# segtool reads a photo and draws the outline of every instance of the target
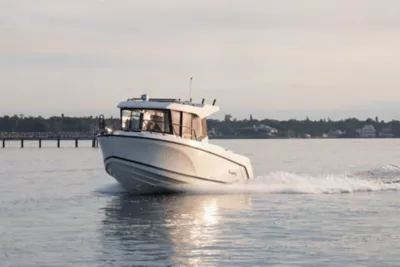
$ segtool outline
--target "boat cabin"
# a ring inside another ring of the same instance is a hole
[[[182,102],[176,99],[151,99],[145,94],[140,98],[133,98],[119,104],[118,106],[121,112],[121,128],[123,131],[144,132],[156,132],[166,134],[175,135],[185,139],[201,141],[208,137],[207,130],[207,117],[212,114],[218,111],[219,108],[213,105],[205,105],[204,102],[200,104],[195,104],[188,101]]]

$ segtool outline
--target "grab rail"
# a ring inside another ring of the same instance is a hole
[[[107,126],[106,123],[104,116],[105,115],[100,115],[98,121],[98,128],[97,130],[98,134],[103,135],[104,133],[109,134],[113,132],[114,131],[113,126]]]
[[[105,131],[105,127],[106,128],[104,115],[100,115],[98,121],[98,130],[97,128],[98,133],[102,135]]]
[[[100,115],[99,118],[98,122],[98,126],[100,130],[104,130],[105,128],[105,122],[104,115]]]
[[[166,131],[162,129],[161,128],[159,124],[163,125],[164,127],[161,127],[165,129],[165,124],[166,125],[171,125],[168,123],[163,122],[165,121],[151,120],[144,120],[143,118],[141,127],[137,128],[127,127],[129,128],[125,130],[132,131],[138,131],[155,132],[164,134],[173,134],[177,136],[180,136],[180,132],[175,131],[177,126],[179,130],[181,126],[182,128],[190,130],[191,134],[191,139],[193,139],[198,140],[196,131],[192,128],[178,124],[171,124],[172,128],[172,133],[171,132],[170,130]],[[128,125],[131,125],[131,120],[130,120]]]

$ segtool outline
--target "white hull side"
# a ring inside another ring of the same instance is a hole
[[[201,148],[195,148],[187,143],[173,140],[169,136],[158,134],[129,133],[129,135],[107,135],[99,136],[99,142],[102,150],[105,166],[108,173],[112,176],[127,189],[142,192],[153,192],[166,190],[171,191],[174,186],[187,184],[188,185],[228,184],[249,179],[253,174],[249,159],[220,148],[215,152],[216,146],[209,144],[201,144]],[[206,149],[209,145],[210,149]]]
[[[114,158],[106,160],[105,164],[107,173],[108,173],[118,181],[123,187],[129,191],[142,194],[151,193],[179,192],[185,190],[187,185],[194,185],[199,186],[215,184],[215,182],[201,180],[197,181],[198,178],[190,177],[180,174],[163,171],[158,169],[137,164]]]

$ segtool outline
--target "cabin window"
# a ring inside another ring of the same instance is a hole
[[[181,112],[172,110],[171,113],[172,118],[173,134],[177,136],[181,136],[181,126],[180,128],[181,122]]]
[[[192,123],[193,135],[195,135],[196,136],[192,138],[195,138],[197,140],[201,140],[202,138],[202,125],[200,117],[193,115],[192,118]]]
[[[122,130],[127,131],[145,131],[167,133],[171,133],[170,123],[169,112],[168,110],[164,110],[132,109],[134,110],[128,109],[124,109],[121,113],[121,122]]]
[[[202,121],[202,134],[201,138],[203,139],[207,137],[208,135],[207,119],[205,118],[203,118]]]
[[[207,122],[206,118],[202,119],[196,115],[193,115],[192,118],[192,124],[193,134],[195,134],[197,140],[202,140],[208,136],[207,129]]]
[[[207,120],[201,118],[194,114],[171,110],[162,110],[140,109],[121,109],[121,128],[125,131],[141,131],[158,132],[177,135],[185,139],[198,140],[202,140],[207,137]]]
[[[145,131],[149,131],[166,133],[170,133],[169,112],[165,110],[144,110],[143,113],[143,123],[142,130]]]
[[[182,138],[189,139],[196,139],[196,136],[194,132],[193,134],[192,123],[192,114],[186,113],[182,113]]]
[[[140,121],[141,115],[140,110],[122,110],[121,118],[122,120],[122,130],[127,131],[140,131]]]

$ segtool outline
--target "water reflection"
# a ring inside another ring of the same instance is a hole
[[[190,195],[156,196],[136,197],[125,195],[111,200],[104,209],[105,217],[103,221],[102,236],[102,241],[104,248],[102,258],[109,266],[166,266],[170,265],[187,266],[193,266],[202,265],[215,255],[220,254],[223,248],[218,242],[224,229],[223,223],[229,219],[225,217],[233,212],[250,208],[249,196],[233,195],[212,196]],[[107,258],[119,259],[111,263]]]

